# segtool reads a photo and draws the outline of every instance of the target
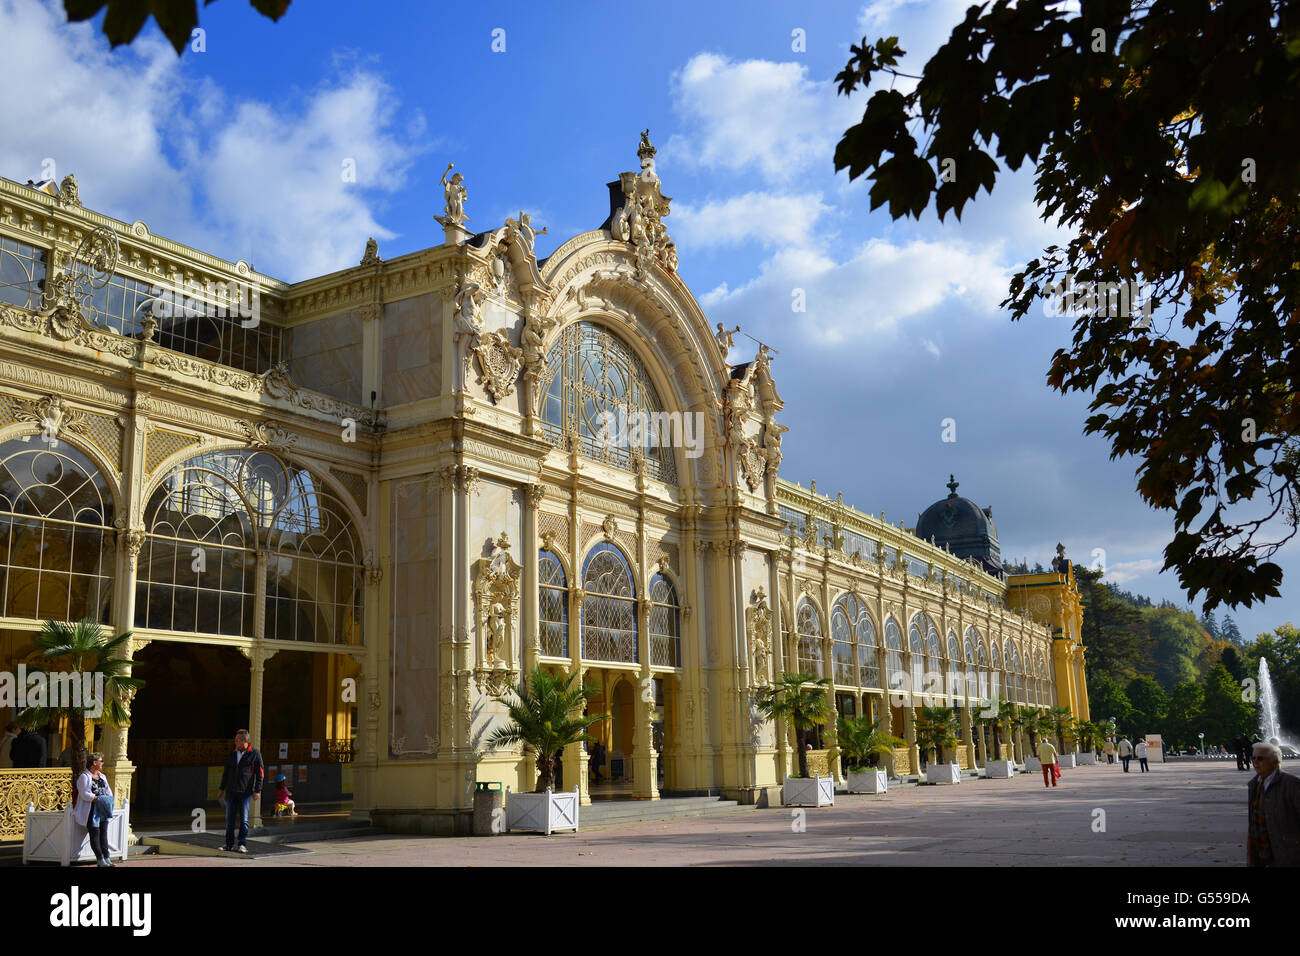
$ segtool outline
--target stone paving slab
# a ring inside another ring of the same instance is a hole
[[[1065,770],[1059,788],[1044,789],[1041,775],[1020,775],[1010,780],[965,780],[956,786],[904,788],[886,795],[838,795],[835,808],[813,808],[769,808],[746,814],[620,825],[576,833],[466,838],[371,836],[300,843],[314,851],[308,855],[254,859],[147,857],[129,861],[129,867],[202,866],[508,866],[552,865],[599,866],[826,865],[927,866],[1244,866],[1247,773],[1228,765],[1209,763],[1153,764],[1151,773],[1123,773],[1119,764]],[[1104,818],[1105,832],[1093,831]]]

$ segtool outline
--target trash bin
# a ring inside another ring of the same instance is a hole
[[[501,782],[478,782],[473,797],[473,812],[472,835],[477,836],[499,835],[505,832],[505,821],[503,805],[503,792]]]

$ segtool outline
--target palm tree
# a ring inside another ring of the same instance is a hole
[[[916,723],[916,743],[925,751],[936,750],[937,764],[944,764],[944,747],[957,747],[958,741],[954,726],[956,719],[955,710],[950,707],[921,707]]]
[[[88,619],[75,623],[47,620],[35,638],[35,644],[53,671],[72,674],[84,689],[87,674],[94,693],[81,695],[80,706],[75,706],[66,693],[62,695],[61,706],[28,707],[16,715],[15,720],[26,729],[33,730],[66,717],[69,727],[73,787],[86,764],[85,718],[101,718],[117,729],[130,725],[129,705],[131,698],[145,683],[142,679],[127,675],[124,671],[138,662],[116,655],[131,639],[131,631],[112,638],[100,624]]]
[[[1070,707],[1062,705],[1051,708],[1048,713],[1048,719],[1051,730],[1057,736],[1063,752],[1065,751],[1065,741],[1070,735],[1070,729],[1074,719]]]
[[[866,715],[858,717],[842,717],[837,726],[837,741],[839,748],[847,759],[850,771],[857,771],[864,767],[876,768],[881,757],[892,753],[894,748],[905,746],[905,741],[884,730],[884,716],[879,724],[873,724]]]
[[[583,715],[583,707],[598,690],[593,686],[575,686],[577,673],[559,674],[538,667],[514,689],[512,698],[493,698],[508,707],[510,723],[494,730],[485,741],[489,750],[522,744],[524,751],[535,759],[538,776],[535,792],[541,793],[553,788],[556,754],[569,745],[593,740],[586,732],[593,724],[609,718],[608,713],[592,716]]]
[[[757,706],[763,719],[785,718],[789,720],[795,732],[799,776],[808,777],[805,741],[808,731],[830,718],[830,708],[825,692],[830,683],[830,678],[820,678],[809,672],[782,673],[773,685],[763,688],[757,699]]]
[[[1006,699],[999,696],[993,698],[982,708],[976,711],[973,717],[980,725],[991,727],[995,751],[994,760],[1002,760],[1002,731],[1009,725],[1016,706]]]

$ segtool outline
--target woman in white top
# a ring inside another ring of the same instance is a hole
[[[102,771],[103,757],[102,753],[90,753],[87,759],[87,769],[77,778],[74,816],[78,824],[87,828],[92,850],[100,867],[113,867],[109,857],[108,834],[108,824],[112,814],[112,793],[106,777]]]

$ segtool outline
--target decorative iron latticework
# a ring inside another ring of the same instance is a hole
[[[639,420],[658,423],[665,420],[663,405],[641,360],[617,335],[599,325],[584,322],[568,325],[551,351],[539,387],[544,434],[557,446],[562,446],[568,434],[578,443],[580,455],[633,472],[642,461],[650,477],[672,484],[678,479],[671,437],[659,433],[660,444],[650,444],[650,429],[644,429],[645,443],[632,448],[618,423]]]
[[[595,546],[587,558],[583,573],[584,601],[582,607],[582,657],[586,659],[638,664],[635,590],[630,567],[620,551],[611,545],[602,543]]]

